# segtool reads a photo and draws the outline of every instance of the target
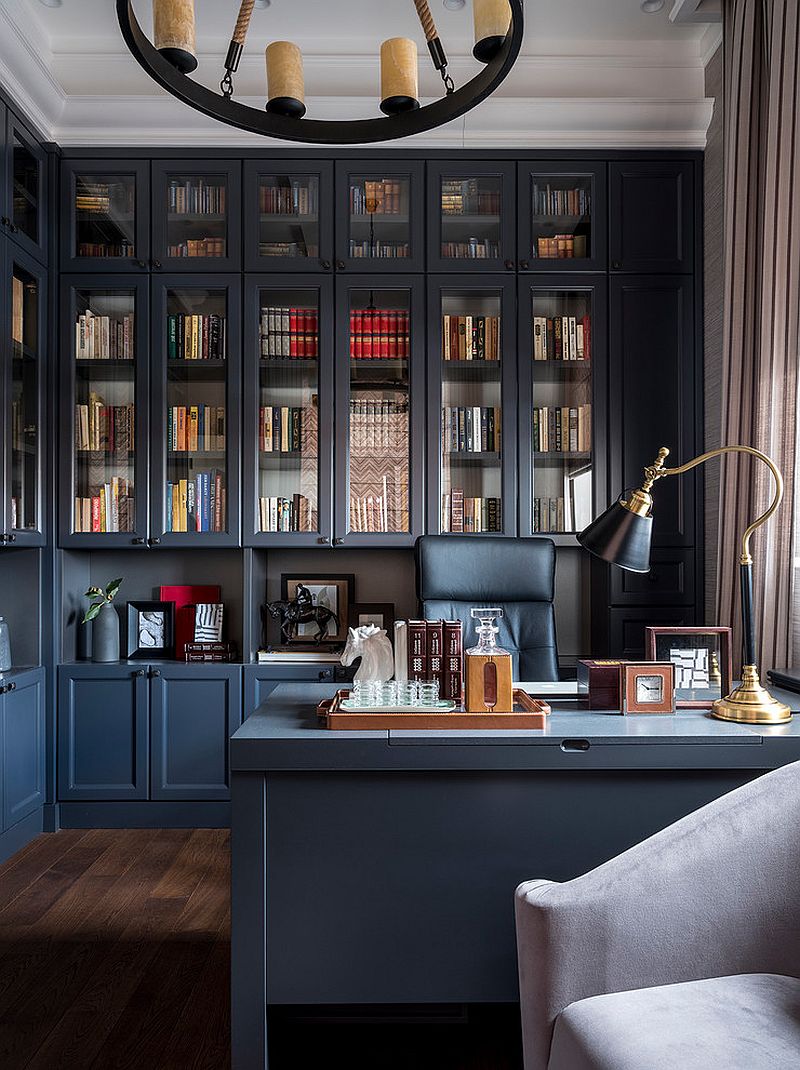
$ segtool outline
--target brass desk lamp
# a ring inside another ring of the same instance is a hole
[[[666,476],[680,475],[713,458],[726,453],[739,452],[757,457],[768,466],[775,479],[775,494],[768,508],[746,528],[741,542],[740,572],[744,652],[741,684],[729,695],[712,703],[712,715],[720,719],[753,724],[781,724],[792,720],[790,708],[778,701],[761,685],[756,664],[755,637],[752,609],[753,592],[752,559],[749,549],[751,534],[775,512],[783,497],[783,481],[780,471],[770,458],[752,447],[733,445],[709,451],[674,469],[663,466],[669,450],[662,446],[654,463],[644,469],[645,478],[641,488],[618,500],[578,535],[578,541],[591,552],[602,559],[634,572],[648,572],[650,568],[653,499],[650,491],[656,481]]]

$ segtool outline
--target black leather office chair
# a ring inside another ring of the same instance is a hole
[[[476,645],[475,621],[469,615],[473,607],[500,606],[504,611],[497,642],[514,656],[514,680],[546,681],[559,679],[554,610],[555,547],[552,540],[544,538],[509,539],[500,537],[444,536],[420,536],[416,544],[417,593],[425,619],[461,620],[464,628],[464,648]]]

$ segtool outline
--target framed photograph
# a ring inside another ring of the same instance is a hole
[[[127,605],[127,657],[131,659],[144,658],[175,658],[174,622],[175,603],[166,601],[129,601]]]
[[[710,708],[712,702],[730,693],[732,686],[731,629],[726,627],[664,627],[646,627],[646,656],[652,660],[671,662],[675,667],[675,700],[677,708]]]
[[[389,637],[393,642],[394,610],[394,604],[388,603],[354,603],[350,605],[349,618],[349,626],[353,628],[369,624],[373,624],[386,630]]]
[[[327,643],[344,643],[347,638],[350,607],[354,600],[355,578],[353,574],[310,575],[306,574],[283,574],[281,578],[281,598],[285,601],[293,601],[297,596],[299,587],[304,587],[309,592],[312,607],[322,609],[333,615],[326,622],[327,629],[322,640]],[[316,619],[306,623],[299,624],[292,642],[308,644],[315,641],[321,626]]]

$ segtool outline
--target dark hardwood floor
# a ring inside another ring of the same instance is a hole
[[[217,830],[90,830],[43,835],[0,868],[0,1069],[14,1070],[226,1070],[229,1066],[229,833]],[[440,1015],[430,1020],[387,1020],[283,1010],[270,1022],[271,1070],[346,1066],[351,1070],[512,1070],[519,1068],[518,1017],[514,1007]]]

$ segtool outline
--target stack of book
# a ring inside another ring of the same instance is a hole
[[[440,699],[453,701],[460,705],[463,698],[463,638],[461,621],[440,621],[408,620],[395,622],[394,633],[395,677],[400,683],[409,680],[438,682]]]
[[[259,452],[299,452],[302,448],[302,428],[303,407],[261,406],[259,412]]]
[[[259,497],[259,531],[264,532],[304,532],[316,530],[316,511],[312,508],[308,498],[298,493],[289,498],[283,497]]]
[[[134,318],[132,312],[114,318],[104,315],[96,315],[89,309],[78,315],[76,322],[75,359],[97,359],[101,360],[128,359],[132,360],[134,356]]]
[[[81,533],[128,532],[134,530],[135,506],[132,483],[128,480],[114,476],[108,481],[101,484],[87,496],[76,497],[74,503],[74,532]]]
[[[581,316],[555,316],[551,317],[533,316],[533,342],[534,360],[590,360],[591,335],[589,314]]]
[[[408,258],[410,254],[410,247],[408,241],[396,240],[356,240],[352,238],[349,241],[349,256],[353,258]]]
[[[443,495],[442,519],[442,532],[465,533],[497,532],[502,531],[502,520],[501,497],[465,497],[463,488],[452,488],[449,494]]]
[[[561,189],[552,187],[548,184],[542,187],[534,183],[532,201],[533,216],[547,215],[566,215],[577,216],[590,215],[590,200],[589,191],[584,188]]]
[[[135,430],[134,405],[130,403],[116,406],[108,406],[102,397],[91,391],[88,402],[75,404],[75,449],[80,452],[89,452],[126,453],[135,449]]]
[[[587,255],[586,235],[582,234],[557,234],[552,236],[538,237],[534,253],[537,258],[575,258],[584,259]]]
[[[224,473],[216,468],[197,473],[192,479],[182,479],[166,482],[166,532],[221,532],[225,530],[226,520],[226,493],[224,485]]]
[[[266,184],[262,179],[259,189],[259,210],[261,214],[294,215],[316,215],[318,211],[318,183],[307,180],[292,179],[286,182]]]
[[[310,258],[319,257],[319,246],[315,243],[306,241],[304,237],[297,240],[272,240],[259,242],[259,257],[286,257],[293,258],[297,257]]]
[[[468,407],[448,407],[442,409],[441,437],[443,453],[459,453],[468,452],[475,453],[499,451],[501,442],[501,417],[499,407],[487,407],[472,406]]]
[[[91,242],[79,241],[77,248],[77,256],[83,258],[132,258],[134,254],[134,246],[132,242],[122,237],[119,242]]]
[[[204,257],[213,258],[226,256],[226,242],[224,237],[206,237],[198,239],[190,239],[177,243],[167,244],[167,256],[173,258]]]
[[[587,403],[579,406],[549,407],[538,407],[533,409],[533,450],[537,452],[587,452],[591,450],[592,433],[591,424],[591,405]]]
[[[408,454],[409,436],[409,404],[407,398],[392,400],[359,397],[350,401],[350,453],[368,455],[378,450],[394,458],[401,457]]]
[[[237,652],[236,643],[231,641],[198,641],[185,643],[185,661],[191,663],[222,663],[235,661]]]
[[[442,258],[461,259],[497,259],[500,255],[499,241],[487,238],[482,239],[470,238],[466,241],[443,241],[441,247],[441,254]]]
[[[533,504],[533,531],[540,533],[565,532],[565,521],[564,498],[535,497]]]
[[[498,215],[501,208],[501,195],[499,190],[482,190],[476,177],[466,179],[448,178],[441,180],[441,210],[443,215]]]
[[[107,215],[112,209],[119,214],[133,214],[135,206],[135,184],[131,181],[123,181],[89,182],[84,179],[79,179],[76,185],[75,207],[78,212]]]
[[[226,411],[224,406],[194,405],[196,406],[172,406],[167,408],[166,418],[167,426],[167,448],[170,453],[191,452],[197,453],[222,451],[226,448],[225,435],[225,427]]]
[[[388,215],[400,214],[402,210],[402,183],[395,179],[382,179],[380,180],[365,180],[360,183],[351,183],[350,190],[350,209],[351,215],[379,214]]]
[[[218,314],[187,314],[177,313],[168,315],[167,326],[168,358],[172,360],[224,360],[226,356],[226,318]]]
[[[226,189],[224,184],[207,184],[203,178],[182,180],[172,179],[168,185],[168,213],[179,215],[189,214],[214,215],[224,214],[226,206]]]
[[[302,359],[316,359],[319,351],[318,336],[319,332],[318,309],[310,307],[278,306],[265,306],[260,309],[260,353],[262,358],[275,358],[288,357]]]
[[[350,355],[352,359],[386,359],[407,358],[410,352],[409,311],[402,309],[366,309],[350,311]]]
[[[458,315],[444,314],[442,320],[442,342],[443,360],[448,361],[482,360],[487,361],[498,361],[500,354],[500,317],[496,315]]]

